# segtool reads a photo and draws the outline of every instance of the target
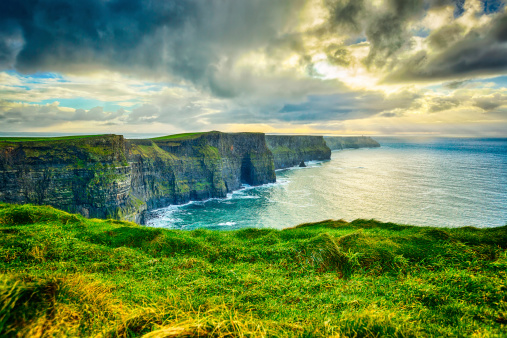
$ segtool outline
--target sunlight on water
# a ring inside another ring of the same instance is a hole
[[[482,227],[501,226],[507,224],[507,139],[456,139],[416,140],[379,138],[382,148],[337,151],[333,152],[331,161],[309,163],[308,167],[277,171],[277,183],[259,187],[246,187],[229,195],[227,199],[215,199],[203,202],[194,202],[181,206],[172,206],[154,211],[148,225],[180,229],[208,228],[213,229],[234,229],[246,227],[260,227],[283,228],[303,223],[331,219],[353,220],[357,218],[375,219],[407,224],[437,226],[473,226]]]

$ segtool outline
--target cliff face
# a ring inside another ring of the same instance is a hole
[[[242,184],[259,185],[276,181],[274,170],[298,165],[303,161],[330,159],[331,151],[326,142],[334,149],[380,146],[369,137],[328,137],[325,142],[323,136],[266,136],[260,133],[234,133],[210,132],[169,136],[146,140],[126,140],[121,136],[111,135],[23,140],[9,139],[0,139],[0,202],[46,204],[68,211],[80,213],[87,217],[124,219],[142,223],[144,211],[195,200],[225,197],[227,193],[239,189]]]
[[[326,160],[330,159],[331,151],[324,140],[323,136],[296,136],[274,135],[266,135],[266,142],[274,157],[275,169],[279,169],[291,167],[298,165],[303,161],[318,160]]]
[[[249,133],[227,134],[218,132],[202,133],[188,138],[165,138],[149,140],[131,140],[127,141],[128,155],[131,160],[133,171],[131,189],[133,198],[145,202],[148,210],[174,204],[179,204],[192,200],[199,200],[217,197],[225,197],[227,193],[240,188],[242,183],[257,185],[274,182],[276,178],[274,173],[273,156],[266,146],[263,134]]]
[[[25,142],[0,141],[0,201],[11,203],[21,203],[48,204],[64,210],[80,213],[88,217],[103,217],[114,216],[119,208],[130,208],[129,192],[131,172],[125,153],[123,136],[106,135],[75,139],[53,139]]]
[[[176,137],[147,140],[124,140],[122,136],[109,135],[70,139],[53,139],[25,142],[0,141],[0,202],[19,203],[48,204],[67,211],[80,213],[88,217],[125,219],[142,223],[144,210],[214,197],[225,197],[227,193],[237,189],[244,183],[258,185],[275,181],[273,156],[266,146],[263,134],[248,133],[232,134],[210,132],[187,137]]]
[[[380,147],[379,143],[370,137],[361,136],[359,137],[341,137],[326,136],[324,139],[326,143],[331,150],[338,150],[350,148],[369,148]]]

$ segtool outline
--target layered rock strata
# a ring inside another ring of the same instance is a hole
[[[298,166],[301,162],[305,162],[313,160],[329,160],[331,155],[331,151],[324,140],[323,136],[308,136],[286,135],[266,135],[266,144],[273,154],[275,169],[280,169]]]
[[[80,213],[87,217],[126,219],[142,223],[144,211],[159,207],[215,197],[225,197],[227,193],[240,188],[241,184],[259,185],[275,181],[273,157],[265,143],[264,134],[251,133],[226,134],[218,132],[196,134],[147,140],[124,140],[123,136],[109,135],[65,139],[50,139],[26,142],[11,140],[0,141],[0,202],[46,204],[68,211]]]
[[[125,152],[125,143],[122,136],[112,135],[63,139],[55,138],[22,142],[0,141],[0,201],[11,203],[21,203],[48,204],[67,211],[80,213],[87,217],[99,217],[103,218],[116,216],[118,209],[132,208],[130,194],[131,166],[128,162]]]
[[[209,132],[182,138],[163,138],[148,140],[127,140],[128,156],[131,161],[132,170],[131,191],[132,196],[146,204],[147,211],[173,204],[179,204],[194,200],[226,197],[227,193],[239,189],[243,183],[254,186],[274,182],[276,178],[274,173],[273,156],[266,146],[263,133],[245,133],[229,134],[217,132]]]

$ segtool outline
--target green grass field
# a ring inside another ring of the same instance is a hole
[[[138,226],[131,223],[109,220],[86,219],[47,207],[0,204],[0,337],[100,336],[113,337],[187,337],[191,336],[240,337],[507,337],[507,227],[480,229],[468,227],[456,229],[417,227],[378,222],[373,220],[331,221],[303,225],[281,231],[269,229],[247,229],[236,231],[175,231]]]
[[[72,140],[86,138],[105,136],[105,134],[101,135],[79,135],[73,136],[51,137],[0,137],[0,142],[38,142],[51,141]]]

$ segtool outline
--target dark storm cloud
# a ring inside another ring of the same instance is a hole
[[[503,73],[507,71],[507,14],[497,16],[488,26],[474,29],[463,37],[459,38],[449,32],[455,29],[450,26],[443,28],[446,32],[442,47],[447,47],[441,51],[431,54],[426,51],[422,51],[411,58],[395,72],[386,78],[386,82],[442,80],[462,77],[482,76]],[[430,44],[440,40],[441,31],[437,31],[429,37]]]
[[[358,34],[363,32],[363,27],[366,11],[365,0],[327,0],[326,5],[330,13],[328,29],[333,30],[337,29],[342,31],[344,30],[349,33],[354,33]]]
[[[465,35],[465,28],[455,21],[431,33],[427,39],[430,50],[419,51],[408,59],[398,58],[400,52],[408,51],[412,48],[414,32],[410,30],[410,23],[423,19],[429,9],[452,5],[455,9],[455,18],[464,14],[464,0],[386,0],[386,4],[381,8],[372,7],[370,2],[359,0],[328,0],[329,20],[318,33],[348,33],[352,39],[351,44],[364,36],[370,45],[368,56],[362,60],[366,66],[393,73],[387,76],[386,82],[399,82],[425,80],[438,80],[495,74],[507,71],[507,16],[499,14],[503,9],[506,1],[482,1],[482,10],[487,14],[498,15],[491,24],[481,28],[477,28]],[[328,46],[325,51],[329,62],[344,67],[350,63],[347,53],[342,50],[344,46]]]
[[[411,36],[406,24],[408,20],[420,17],[424,14],[424,7],[425,1],[421,0],[389,0],[388,5],[390,10],[376,16],[371,20],[368,21],[368,26],[366,29],[366,36],[371,45],[370,53],[365,61],[367,65],[374,65],[378,67],[383,67],[391,56],[396,52],[406,46],[410,42]]]
[[[272,38],[276,38],[288,21],[294,18],[304,1],[283,0],[274,2],[267,0],[243,1],[230,1],[168,0],[164,1],[124,0],[96,0],[78,1],[56,0],[1,0],[0,5],[0,22],[4,23],[0,28],[0,47],[7,45],[11,35],[17,30],[23,35],[23,45],[18,55],[13,48],[4,48],[0,55],[0,67],[6,68],[13,67],[22,72],[31,73],[39,71],[80,72],[103,68],[154,77],[175,76],[192,82],[199,87],[208,88],[216,95],[226,97],[237,95],[237,90],[221,80],[220,73],[222,67],[246,50],[266,47]]]
[[[457,12],[462,14],[464,1],[460,0],[388,0],[388,10],[373,15],[367,23],[366,32],[366,36],[371,45],[370,53],[365,60],[366,65],[373,65],[380,68],[385,66],[394,67],[399,60],[395,58],[397,52],[401,50],[410,49],[414,32],[410,31],[408,23],[411,21],[415,22],[422,19],[429,9],[451,5],[455,6]],[[452,40],[456,40],[460,30],[459,24],[452,24],[449,26],[444,26],[441,31],[434,34],[432,43],[442,48],[449,45]],[[395,61],[395,65],[390,65],[388,61]]]
[[[9,20],[2,21],[0,20],[0,69],[8,69],[12,67],[15,62],[17,54],[21,50],[23,42],[21,30],[17,24]]]
[[[106,69],[155,78],[183,79],[220,97],[233,98],[249,92],[253,86],[258,86],[253,75],[246,73],[239,77],[231,72],[237,60],[247,52],[261,50],[271,57],[288,50],[299,54],[301,64],[307,68],[307,74],[313,76],[315,72],[309,51],[305,50],[303,36],[307,34],[319,36],[338,34],[350,36],[349,42],[366,38],[370,47],[369,54],[363,61],[369,66],[388,69],[398,64],[397,53],[410,48],[412,36],[408,23],[421,19],[430,8],[453,4],[458,12],[463,11],[463,3],[459,0],[387,0],[382,9],[374,8],[369,0],[326,0],[325,4],[329,12],[328,21],[314,32],[294,32],[301,11],[306,0],[253,0],[249,1],[191,0],[95,0],[79,1],[57,0],[1,0],[0,5],[0,69],[14,68],[22,72],[31,73],[39,71],[78,72]],[[444,27],[430,36],[430,46],[441,51],[437,59],[419,53],[390,79],[394,81],[416,78],[451,77],[456,74],[491,72],[505,69],[505,41],[507,37],[506,20],[498,19],[489,31],[459,41],[461,27],[457,24]],[[321,46],[334,65],[345,66],[351,63],[351,55],[346,45],[331,44]],[[499,11],[502,1],[486,1],[483,9],[488,12]],[[452,50],[448,50],[448,45],[456,45]]]
[[[115,58],[119,63],[132,61],[133,53],[142,43],[144,38],[151,35],[162,26],[173,28],[179,27],[195,13],[194,4],[189,1],[147,1],[124,0],[103,1],[99,0],[77,1],[55,0],[3,0],[0,6],[0,18],[20,27],[23,33],[25,44],[18,57],[15,65],[20,71],[32,72],[46,68],[57,68],[59,63],[63,66],[81,65],[93,62],[104,63],[114,63]],[[140,61],[150,63],[152,54],[148,52]]]
[[[462,3],[458,0],[387,0],[385,6],[380,9],[372,6],[371,2],[362,0],[327,0],[326,4],[329,11],[329,19],[321,30],[316,31],[318,35],[334,33],[339,34],[347,33],[350,37],[348,42],[353,43],[363,37],[370,43],[370,51],[368,55],[363,61],[366,65],[381,68],[389,66],[398,51],[410,48],[413,34],[408,27],[408,21],[416,21],[423,18],[428,9],[448,5],[453,5],[462,10]],[[349,62],[342,61],[340,50],[329,48],[326,52],[330,61],[336,64],[345,65]],[[338,51],[338,62],[336,62],[336,51]],[[440,43],[436,37],[436,43]]]

